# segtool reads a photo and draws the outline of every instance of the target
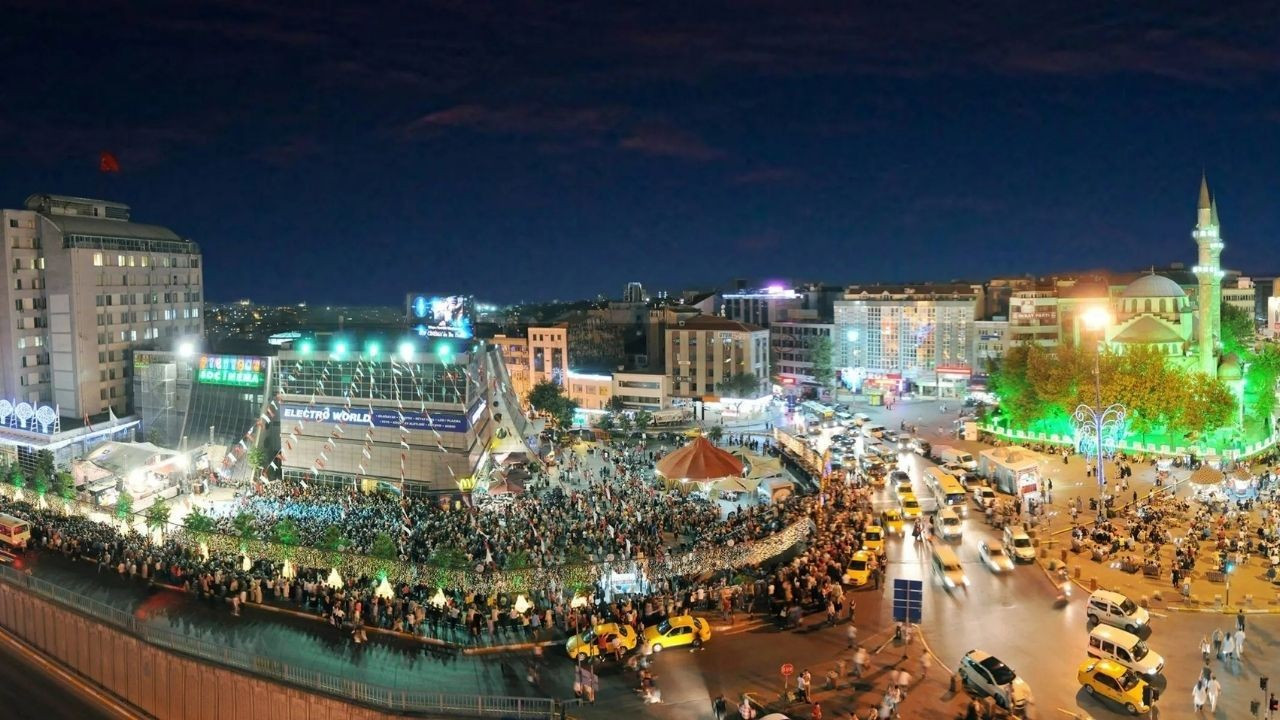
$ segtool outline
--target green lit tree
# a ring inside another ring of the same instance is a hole
[[[815,382],[823,388],[831,389],[835,381],[835,375],[833,359],[833,344],[829,335],[819,335],[812,338],[810,345],[810,355],[812,366],[812,371]]]
[[[27,486],[27,481],[26,477],[20,468],[14,466],[11,472],[10,478],[10,482],[16,491],[15,494],[20,495],[22,490]]]
[[[33,481],[33,488],[42,505],[50,488],[50,481],[49,476],[42,471],[38,469]]]
[[[395,542],[388,533],[383,532],[378,534],[375,538],[371,547],[370,552],[370,556],[383,560],[390,560],[395,558],[398,554],[398,549]]]
[[[299,540],[299,530],[295,521],[289,517],[285,517],[276,523],[272,530],[272,537],[273,541],[287,548],[291,548],[297,545]]]
[[[1232,424],[1236,410],[1236,399],[1226,384],[1216,378],[1211,378],[1203,374],[1194,372],[1187,375],[1180,387],[1183,391],[1183,397],[1180,403],[1181,412],[1177,420],[1177,426],[1187,432],[1190,439],[1195,440],[1209,433]]]
[[[134,498],[128,491],[123,491],[119,493],[115,506],[115,517],[122,522],[128,523],[133,514]]]
[[[336,525],[328,525],[323,532],[317,546],[321,550],[327,554],[330,564],[335,567],[339,564],[343,552],[348,544],[347,540],[342,536],[341,529]]]
[[[186,531],[191,534],[196,541],[200,543],[207,542],[209,536],[213,533],[215,526],[214,520],[203,512],[202,508],[196,507],[183,519],[183,526]]]
[[[531,406],[548,417],[554,426],[560,429],[572,427],[575,412],[578,408],[578,403],[565,396],[562,387],[554,382],[544,381],[534,386],[528,394],[528,400]]]
[[[610,432],[617,427],[617,422],[613,415],[602,415],[597,423],[597,428],[606,432]]]
[[[608,402],[608,409],[614,413],[622,413],[626,408],[625,402],[621,396],[611,396]]]
[[[1250,414],[1260,422],[1264,423],[1264,430],[1268,430],[1271,419],[1275,411],[1276,403],[1275,391],[1277,380],[1280,376],[1280,348],[1272,344],[1265,344],[1248,359],[1245,376],[1246,384],[1246,396],[1251,399],[1248,409]]]
[[[157,500],[145,510],[145,519],[146,525],[153,533],[157,530],[163,530],[168,524],[171,514],[171,506],[162,498]]]
[[[254,471],[255,477],[258,470],[265,466],[266,460],[266,454],[264,449],[260,446],[255,445],[248,450],[246,457]]]
[[[648,410],[641,410],[636,412],[633,421],[635,428],[640,431],[643,432],[649,428],[653,422],[653,416]]]
[[[71,501],[76,497],[77,490],[72,473],[61,471],[54,474],[54,491],[57,496],[63,500],[65,510],[69,509]]]
[[[250,542],[257,536],[254,516],[248,512],[242,511],[233,518],[232,524],[237,536],[240,540],[241,550],[245,550]]]

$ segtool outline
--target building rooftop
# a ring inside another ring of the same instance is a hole
[[[716,316],[704,315],[699,315],[679,321],[679,326],[671,329],[705,330],[749,332],[763,331],[764,328],[754,325]]]

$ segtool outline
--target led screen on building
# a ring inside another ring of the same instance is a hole
[[[197,382],[204,384],[252,388],[259,388],[263,386],[266,369],[266,362],[262,357],[246,356],[212,355],[200,355],[196,375]]]
[[[474,337],[474,328],[472,299],[467,296],[436,296],[425,294],[409,294],[407,301],[407,308],[410,325],[419,336],[430,338],[444,338],[466,340]]]

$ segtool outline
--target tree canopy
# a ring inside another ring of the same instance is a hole
[[[554,426],[561,429],[571,427],[573,423],[574,414],[578,407],[578,403],[564,395],[563,389],[559,384],[548,381],[543,381],[535,385],[528,394],[528,400],[530,405],[550,418]]]
[[[1195,437],[1230,424],[1236,409],[1236,401],[1230,390],[1223,382],[1195,371],[1180,369],[1170,364],[1167,356],[1150,347],[1135,346],[1120,354],[1104,351],[1098,358],[1098,377],[1095,385],[1092,354],[1073,346],[1045,347],[1030,345],[1013,348],[1005,356],[992,376],[993,389],[1001,401],[1001,411],[1012,425],[1025,427],[1066,418],[1081,404],[1105,406],[1118,403],[1126,408],[1126,422],[1130,430],[1140,435],[1157,432]],[[1275,355],[1276,367],[1280,370],[1280,352]]]

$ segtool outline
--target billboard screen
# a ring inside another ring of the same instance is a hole
[[[473,306],[471,297],[465,296],[437,296],[426,294],[417,293],[408,295],[407,306],[409,323],[417,335],[428,338],[471,339],[474,335]]]
[[[263,387],[266,364],[264,358],[249,356],[209,355],[200,355],[196,375],[197,381],[202,384],[252,388]]]

